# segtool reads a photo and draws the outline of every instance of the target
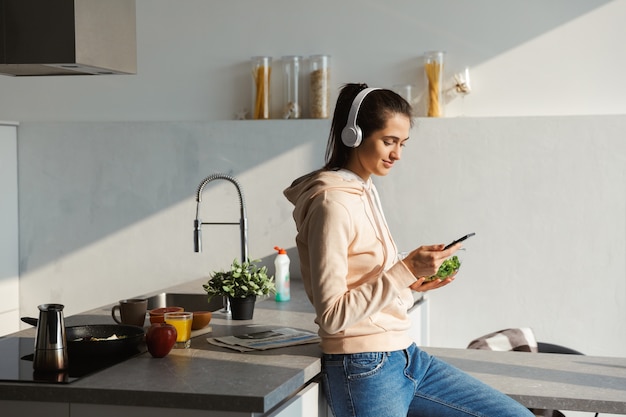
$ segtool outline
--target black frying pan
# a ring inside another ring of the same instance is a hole
[[[68,356],[111,356],[128,354],[137,352],[139,343],[143,342],[144,336],[144,331],[142,327],[119,324],[95,324],[93,325],[71,326],[66,327],[66,335],[68,351]],[[33,326],[37,326],[38,319],[27,317],[23,317],[21,320]],[[118,336],[117,339],[107,339],[114,335]]]

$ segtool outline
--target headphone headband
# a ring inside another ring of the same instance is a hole
[[[341,134],[342,142],[349,147],[358,147],[363,140],[361,128],[356,124],[357,120],[358,112],[363,101],[369,93],[375,90],[379,90],[381,88],[366,88],[359,92],[353,101],[350,109],[346,125]]]

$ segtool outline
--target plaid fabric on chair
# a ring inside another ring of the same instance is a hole
[[[478,349],[498,351],[511,351],[538,352],[538,345],[532,329],[528,328],[510,328],[508,329],[500,330],[480,337],[474,340],[468,345],[467,349]]]
[[[562,351],[566,349],[556,345],[544,344],[538,343],[531,328],[509,328],[490,333],[480,337],[469,343],[467,349],[477,349],[497,351],[515,351],[536,353],[539,352],[539,345],[552,346],[561,348]],[[547,410],[530,408],[529,410],[537,417],[566,417],[563,413],[558,410]],[[562,353],[570,353],[581,354],[578,352],[567,348],[567,352],[559,352]]]

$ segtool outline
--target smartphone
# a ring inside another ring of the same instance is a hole
[[[475,235],[475,233],[470,233],[457,239],[445,246],[443,250],[445,250],[456,244],[465,240]]]

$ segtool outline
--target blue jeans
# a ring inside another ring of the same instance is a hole
[[[490,387],[469,375],[421,350],[414,344],[405,350],[390,352],[375,352],[352,354],[324,354],[322,360],[322,371],[325,394],[335,417],[403,417],[408,416],[431,417],[532,417],[533,415],[528,409],[504,394]]]

